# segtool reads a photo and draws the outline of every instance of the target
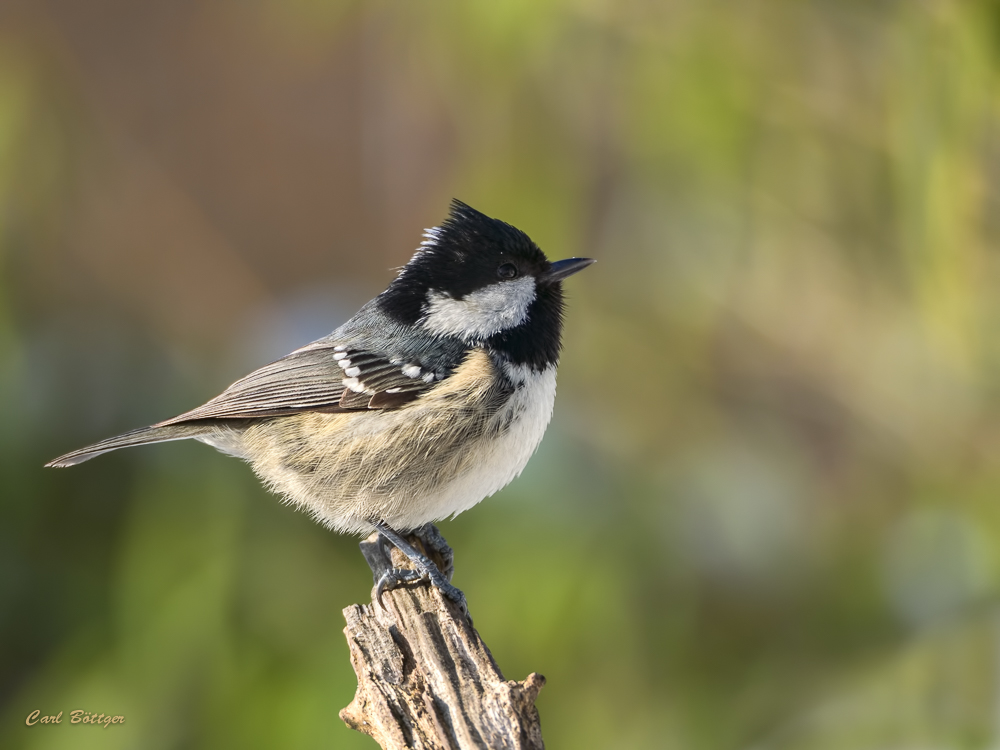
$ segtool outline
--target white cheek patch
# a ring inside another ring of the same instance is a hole
[[[455,336],[465,339],[485,339],[501,331],[518,326],[527,320],[529,307],[536,298],[536,283],[533,277],[528,276],[514,281],[496,283],[467,295],[461,300],[439,292],[431,292],[428,297],[428,303],[422,326],[434,334]]]

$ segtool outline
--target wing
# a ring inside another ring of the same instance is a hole
[[[356,410],[397,408],[412,400],[450,374],[450,369],[429,369],[417,363],[326,340],[319,340],[259,369],[228,387],[223,393],[195,409],[154,426],[158,427],[196,420],[254,418],[285,415],[308,411],[340,412]]]

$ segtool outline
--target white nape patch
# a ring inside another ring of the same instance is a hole
[[[424,230],[423,237],[425,238],[420,244],[412,257],[408,263],[398,269],[397,279],[404,278],[412,267],[413,261],[429,252],[433,252],[438,243],[441,232],[441,227],[432,227]]]
[[[359,380],[355,377],[349,377],[342,380],[343,384],[352,391],[357,393],[361,393],[365,392],[365,388],[360,384]]]
[[[440,234],[440,227],[432,227],[424,230],[423,235],[425,239],[420,244],[421,247],[431,247],[437,244]]]
[[[402,367],[402,373],[406,376],[410,378],[416,378],[420,377],[421,371],[421,366],[414,364],[408,364]]]
[[[340,360],[344,359],[347,355],[348,354],[344,351],[337,351],[333,356],[334,359],[339,361]]]
[[[350,367],[345,369],[345,374],[352,378],[357,378],[361,373],[361,369],[358,367]]]
[[[526,276],[516,280],[496,283],[466,295],[463,299],[456,299],[442,292],[430,292],[422,325],[431,332],[440,335],[456,336],[468,341],[477,341],[522,324],[527,319],[529,307],[536,298],[536,283],[534,277]]]

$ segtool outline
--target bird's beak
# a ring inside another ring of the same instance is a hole
[[[560,281],[582,270],[597,261],[587,258],[570,258],[550,263],[550,268],[539,276],[539,280],[544,283],[551,283]]]

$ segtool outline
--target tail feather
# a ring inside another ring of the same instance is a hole
[[[45,464],[46,467],[67,467],[81,463],[101,454],[125,447],[197,437],[206,433],[205,426],[196,424],[179,424],[160,427],[155,426],[141,428],[110,438],[63,455]]]

